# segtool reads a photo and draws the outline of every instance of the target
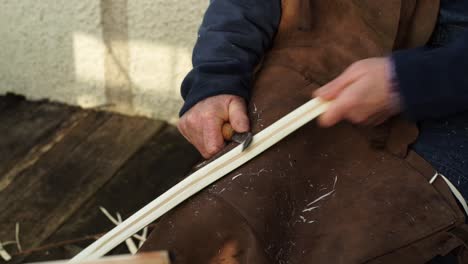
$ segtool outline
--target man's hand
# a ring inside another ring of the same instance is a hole
[[[232,95],[219,95],[207,98],[199,102],[182,116],[178,124],[178,128],[188,141],[192,143],[200,152],[204,158],[210,158],[222,149],[224,145],[224,139],[222,133],[222,127],[224,123],[229,122],[235,131],[240,133],[249,131],[249,121],[247,115],[246,104],[244,99],[238,96]]]
[[[326,100],[332,100],[328,110],[323,115],[319,117],[319,124],[324,127],[328,127],[334,125],[342,120],[347,120],[354,123],[369,125],[377,125],[383,122],[390,117],[400,112],[400,100],[398,94],[393,88],[391,77],[391,61],[387,58],[372,58],[359,61],[353,64],[335,79],[314,92],[314,96],[320,97]]]

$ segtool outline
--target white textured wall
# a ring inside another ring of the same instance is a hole
[[[1,0],[0,5],[0,93],[13,92],[25,95],[32,99],[46,98],[87,107],[105,106],[109,109],[131,114],[144,115],[160,119],[174,120],[182,103],[179,93],[180,83],[191,66],[191,52],[196,36],[196,32],[209,0],[82,0],[78,1],[60,0]]]

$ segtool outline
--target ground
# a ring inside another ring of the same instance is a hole
[[[187,143],[174,127],[163,122],[137,117],[130,117],[112,113],[94,110],[86,110],[45,101],[29,102],[18,96],[9,95],[0,97],[0,242],[15,240],[15,226],[19,225],[19,238],[22,248],[20,253],[15,245],[5,247],[13,257],[12,263],[69,258],[91,242],[97,237],[114,226],[99,209],[101,205],[114,215],[118,211],[124,219],[133,213],[182,179],[200,158],[195,149]],[[126,248],[121,246],[114,253],[124,253]]]

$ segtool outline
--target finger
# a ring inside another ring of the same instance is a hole
[[[319,125],[323,127],[329,127],[334,125],[344,119],[346,112],[348,109],[348,105],[345,100],[340,100],[339,98],[332,102],[327,111],[320,116],[319,115],[318,121]]]
[[[319,115],[318,122],[319,126],[327,128],[332,126],[339,122],[343,117],[341,113],[340,114],[339,109],[340,108],[335,105],[330,105],[327,111],[320,116]]]
[[[354,82],[356,78],[355,77],[352,73],[351,71],[345,71],[340,75],[336,78],[315,91],[313,94],[316,97],[320,97],[324,99],[325,100],[332,100],[336,98],[345,88]]]
[[[207,153],[203,139],[203,134],[201,133],[202,134],[198,134],[193,137],[188,137],[189,141],[200,153],[204,158],[209,158]]]
[[[249,131],[249,120],[247,114],[247,110],[246,105],[244,100],[240,98],[236,98],[231,101],[229,105],[228,112],[229,110],[229,120],[232,127],[235,131],[240,133]]]
[[[205,123],[203,130],[203,147],[201,153],[206,158],[210,158],[222,149],[224,145],[224,139],[222,135],[222,131],[223,119],[216,119],[214,120],[210,120]]]

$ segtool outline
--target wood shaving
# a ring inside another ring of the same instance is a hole
[[[15,225],[15,241],[12,241],[0,242],[0,257],[5,261],[10,261],[12,258],[10,254],[6,249],[5,247],[9,245],[16,245],[18,252],[22,252],[22,248],[20,242],[19,235],[20,229],[18,221]]]
[[[311,206],[311,205],[320,201],[329,196],[335,192],[335,190],[333,190],[319,197],[313,201],[308,204],[307,205],[307,206]]]
[[[119,221],[110,214],[105,208],[101,206],[102,207],[99,207],[101,211],[113,224],[118,225],[119,225]]]
[[[314,207],[307,208],[302,211],[302,212],[306,212],[311,211],[315,209],[319,208],[319,206],[312,206]]]
[[[4,247],[5,244],[6,246],[6,243],[1,243],[0,241],[0,257],[2,257],[4,261],[9,261],[11,260],[11,256],[8,252]]]
[[[242,176],[242,173],[240,173],[238,174],[234,176],[233,176],[231,180],[234,180],[239,177]]]
[[[16,241],[9,241],[5,242],[0,242],[0,257],[2,257],[2,259],[6,261],[10,261],[11,260],[11,256],[5,248],[5,246],[12,245],[16,244]]]
[[[17,221],[15,228],[15,236],[17,248],[19,252],[22,252],[22,247],[20,241],[19,235],[20,231],[20,226],[18,222]]]
[[[146,240],[147,239],[148,231],[148,227],[145,227],[143,230],[142,235],[143,239],[139,241],[138,248],[141,248]]]
[[[101,206],[102,207],[99,207],[101,211],[111,222],[117,226],[123,222],[121,215],[117,212],[116,214],[117,218],[114,218],[108,211],[108,210]],[[129,238],[125,240],[125,243],[129,251],[132,255],[135,255],[137,253],[138,249],[131,236]]]
[[[129,237],[129,238],[125,240],[126,245],[129,251],[132,255],[135,255],[137,253],[138,249],[132,238],[133,237]],[[123,222],[121,215],[117,212],[116,214],[119,222],[119,224]]]
[[[307,207],[311,206],[313,204],[318,202],[331,195],[335,192],[335,188],[337,183],[338,178],[336,175],[334,179],[333,190],[319,197],[313,201],[308,204],[307,203]]]
[[[256,174],[258,177],[262,172],[266,172],[268,171],[264,168],[260,169]]]

